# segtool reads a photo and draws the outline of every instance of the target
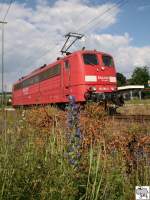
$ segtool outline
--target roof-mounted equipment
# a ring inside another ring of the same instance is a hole
[[[69,32],[69,33],[65,35],[65,38],[67,38],[66,41],[61,50],[61,53],[64,54],[64,52],[67,56],[68,55],[72,53],[68,52],[68,50],[77,40],[81,39],[84,35],[82,34]],[[73,39],[69,44],[69,42],[72,37]]]

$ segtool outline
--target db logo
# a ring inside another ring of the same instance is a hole
[[[136,200],[150,200],[150,186],[136,186],[135,190],[135,194]]]

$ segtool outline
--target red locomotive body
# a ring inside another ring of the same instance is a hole
[[[94,50],[83,50],[81,51],[77,51],[62,58],[58,58],[57,61],[51,64],[45,65],[34,71],[28,75],[18,80],[13,86],[13,106],[22,106],[42,104],[57,103],[63,103],[68,102],[68,95],[72,95],[76,97],[76,102],[85,102],[87,99],[92,98],[98,100],[106,99],[106,97],[112,98],[111,94],[113,94],[117,89],[116,76],[116,72],[113,59],[111,56],[105,53]]]

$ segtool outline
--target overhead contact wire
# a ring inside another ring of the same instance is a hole
[[[10,0],[10,2],[5,14],[3,18],[3,22],[4,22],[7,16],[12,5],[13,2],[14,4],[15,0]]]

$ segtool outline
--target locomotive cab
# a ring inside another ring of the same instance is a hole
[[[70,83],[69,88],[70,86],[70,93],[71,95],[75,95],[78,99],[78,101],[85,101],[87,96],[87,94],[89,94],[93,93],[100,97],[104,98],[105,94],[107,93],[109,94],[116,91],[117,90],[116,73],[115,67],[113,59],[110,55],[101,52],[95,51],[79,51],[68,57],[71,66],[68,73],[68,79]],[[65,74],[64,79],[66,79],[66,75]]]
[[[98,101],[111,100],[112,98],[112,94],[115,90],[116,92],[116,73],[114,64],[113,59],[111,56],[103,53],[95,53],[93,54],[84,54],[83,56],[84,64],[86,65],[85,67],[85,74],[86,74],[85,78],[86,84],[87,82],[90,86],[86,93],[85,92],[85,97],[94,101]],[[88,69],[90,68],[90,66],[88,67],[87,65],[91,65],[92,63],[92,69]],[[91,78],[91,74],[89,77],[89,72],[93,75]],[[87,75],[88,73],[88,77]]]
[[[82,55],[84,64],[85,76],[85,80],[86,84],[93,85],[95,85],[97,93],[98,92],[111,92],[116,90],[116,73],[114,64],[113,59],[111,56],[106,54],[97,52],[92,52],[94,53],[85,53]]]
[[[123,102],[119,98],[116,92],[117,92],[117,87],[116,74],[115,65],[112,56],[103,52],[93,51],[83,50],[85,51],[79,51],[74,53],[70,56],[68,57],[70,64],[70,68],[68,74],[69,86],[67,89],[68,94],[73,95],[75,96],[78,102],[92,101],[99,102],[108,102],[117,106],[121,106]],[[65,75],[63,79],[66,79]]]

